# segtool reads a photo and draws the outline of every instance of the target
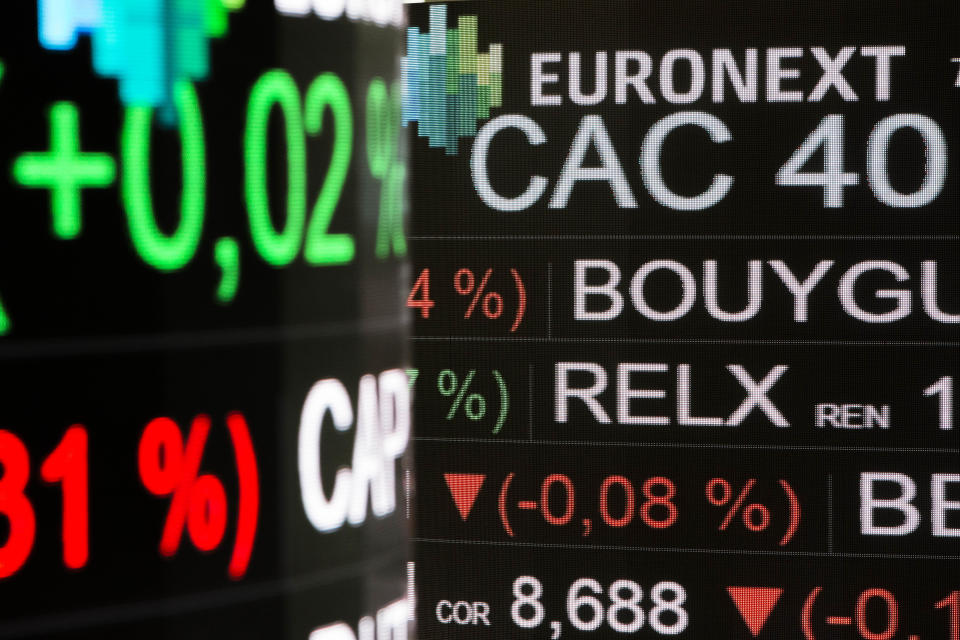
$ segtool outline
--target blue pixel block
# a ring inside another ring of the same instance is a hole
[[[80,33],[89,33],[101,26],[102,0],[39,0],[38,5],[39,41],[45,48],[53,50],[67,50],[75,47]]]

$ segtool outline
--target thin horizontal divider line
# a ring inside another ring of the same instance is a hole
[[[641,552],[733,555],[815,557],[829,557],[875,559],[914,560],[960,560],[960,556],[927,554],[896,554],[840,552],[758,550],[708,549],[688,548],[652,547],[621,545],[595,545],[564,543],[543,543],[508,541],[454,540],[432,538],[412,538],[417,543],[450,544],[551,549],[565,549],[581,551],[636,551]]]
[[[57,611],[0,622],[0,639],[34,637],[76,630],[135,623],[144,620],[162,620],[168,617],[218,609],[299,592],[352,579],[358,574],[384,568],[387,564],[396,564],[400,559],[401,553],[392,551],[361,559],[357,562],[320,570],[312,573],[269,580],[257,583],[238,583],[230,586],[172,596],[140,600],[132,603],[111,604],[61,612]]]
[[[786,234],[782,235],[772,234],[751,235],[747,234],[658,234],[640,235],[616,234],[612,235],[568,234],[558,235],[429,235],[409,236],[408,239],[414,241],[517,241],[595,240],[601,241],[622,240],[648,240],[652,241],[667,240],[837,240],[880,240],[953,241],[960,240],[960,235],[947,234],[933,235],[928,234],[908,235],[897,234],[855,235],[822,235],[810,234],[804,235]]]
[[[33,358],[54,358],[177,350],[185,350],[268,344],[352,335],[380,334],[410,327],[409,318],[386,317],[362,319],[358,322],[342,321],[305,325],[190,331],[150,334],[137,334],[103,337],[52,338],[17,341],[0,340],[0,361]]]
[[[960,449],[954,448],[922,447],[889,447],[810,445],[774,445],[750,444],[702,443],[653,442],[561,440],[540,439],[536,440],[522,439],[475,438],[459,437],[438,437],[418,436],[413,439],[418,442],[484,443],[499,444],[518,444],[560,446],[592,446],[670,448],[758,450],[789,451],[822,451],[867,453],[929,453],[960,454]]]
[[[765,345],[769,346],[786,345],[865,346],[953,347],[960,347],[960,341],[882,340],[871,341],[865,340],[828,340],[806,339],[761,339],[653,338],[605,337],[554,337],[522,336],[510,337],[480,336],[415,336],[411,339],[416,342],[444,341],[485,342],[531,342],[554,343],[601,343],[624,344],[694,344]]]

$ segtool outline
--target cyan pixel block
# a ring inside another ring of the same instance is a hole
[[[98,74],[119,79],[119,95],[125,104],[158,107],[165,120],[170,121],[175,117],[173,87],[182,81],[202,80],[209,75],[209,39],[225,34],[227,26],[227,11],[241,8],[246,0],[39,0],[39,41],[48,49],[70,49],[75,47],[79,33],[91,33],[93,41],[93,66]]]
[[[403,91],[403,108],[402,123],[405,127],[410,121],[420,121],[420,97],[421,69],[418,64],[419,29],[411,26],[407,31],[407,55],[401,59],[401,76]]]

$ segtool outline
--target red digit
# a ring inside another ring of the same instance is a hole
[[[960,591],[953,591],[946,597],[935,605],[937,609],[947,608],[950,616],[950,640],[960,640]]]
[[[896,634],[898,623],[898,606],[895,597],[888,590],[880,588],[871,588],[861,593],[856,604],[856,622],[860,635],[867,640],[889,640]],[[870,601],[875,598],[881,600],[885,603],[887,616],[885,629],[881,632],[875,632],[868,627],[866,608]]]
[[[3,475],[0,479],[0,514],[8,519],[10,532],[6,543],[0,549],[0,579],[11,576],[21,568],[31,553],[35,538],[35,514],[31,504],[23,492],[29,478],[29,457],[26,447],[17,437],[6,431],[0,430],[0,463],[3,469]]]
[[[575,505],[575,492],[573,484],[569,477],[563,474],[554,473],[548,476],[543,482],[541,488],[541,501],[540,506],[544,519],[550,524],[556,526],[563,526],[570,522],[573,516]],[[564,488],[565,492],[565,504],[564,513],[559,516],[553,515],[550,508],[549,499],[550,488],[556,483],[560,483]]]
[[[414,284],[407,299],[407,306],[410,308],[420,309],[421,317],[425,319],[429,318],[430,310],[435,306],[435,302],[430,298],[430,268],[425,268],[421,272]],[[419,293],[420,299],[415,299]]]
[[[42,464],[41,473],[43,480],[49,483],[61,482],[63,497],[62,521],[63,557],[65,566],[71,569],[80,569],[88,563],[89,549],[88,435],[83,425],[75,425],[69,428],[58,446]]]
[[[658,529],[670,527],[676,520],[678,516],[677,507],[671,502],[676,494],[676,487],[670,479],[663,477],[651,477],[645,481],[642,487],[642,493],[645,499],[641,507],[641,516],[643,521],[647,526]],[[658,519],[653,517],[652,509],[657,506],[665,508],[667,512],[667,517]],[[658,495],[653,493],[654,487],[664,487],[664,494]]]
[[[601,486],[600,495],[600,509],[601,515],[605,523],[612,527],[622,527],[627,525],[633,520],[635,507],[635,498],[633,486],[628,479],[620,475],[614,475],[606,478]],[[625,504],[623,514],[620,518],[614,518],[609,512],[608,500],[610,487],[616,484],[623,488],[625,496]]]

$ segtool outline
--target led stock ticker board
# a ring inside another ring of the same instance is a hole
[[[415,321],[416,605],[420,638],[609,638],[958,640],[960,632],[960,465],[955,386],[960,369],[960,224],[956,162],[960,139],[960,14],[953,5],[900,2],[462,2],[411,6],[404,62],[403,120],[410,144],[413,272],[407,302]]]
[[[329,640],[406,638],[409,625],[405,453],[411,433],[404,294],[408,273],[402,203],[406,168],[400,141],[399,55],[402,49],[402,6],[392,2],[309,3],[251,0],[41,0],[5,4],[0,22],[0,302],[0,373],[5,399],[0,410],[0,638],[287,638]]]

